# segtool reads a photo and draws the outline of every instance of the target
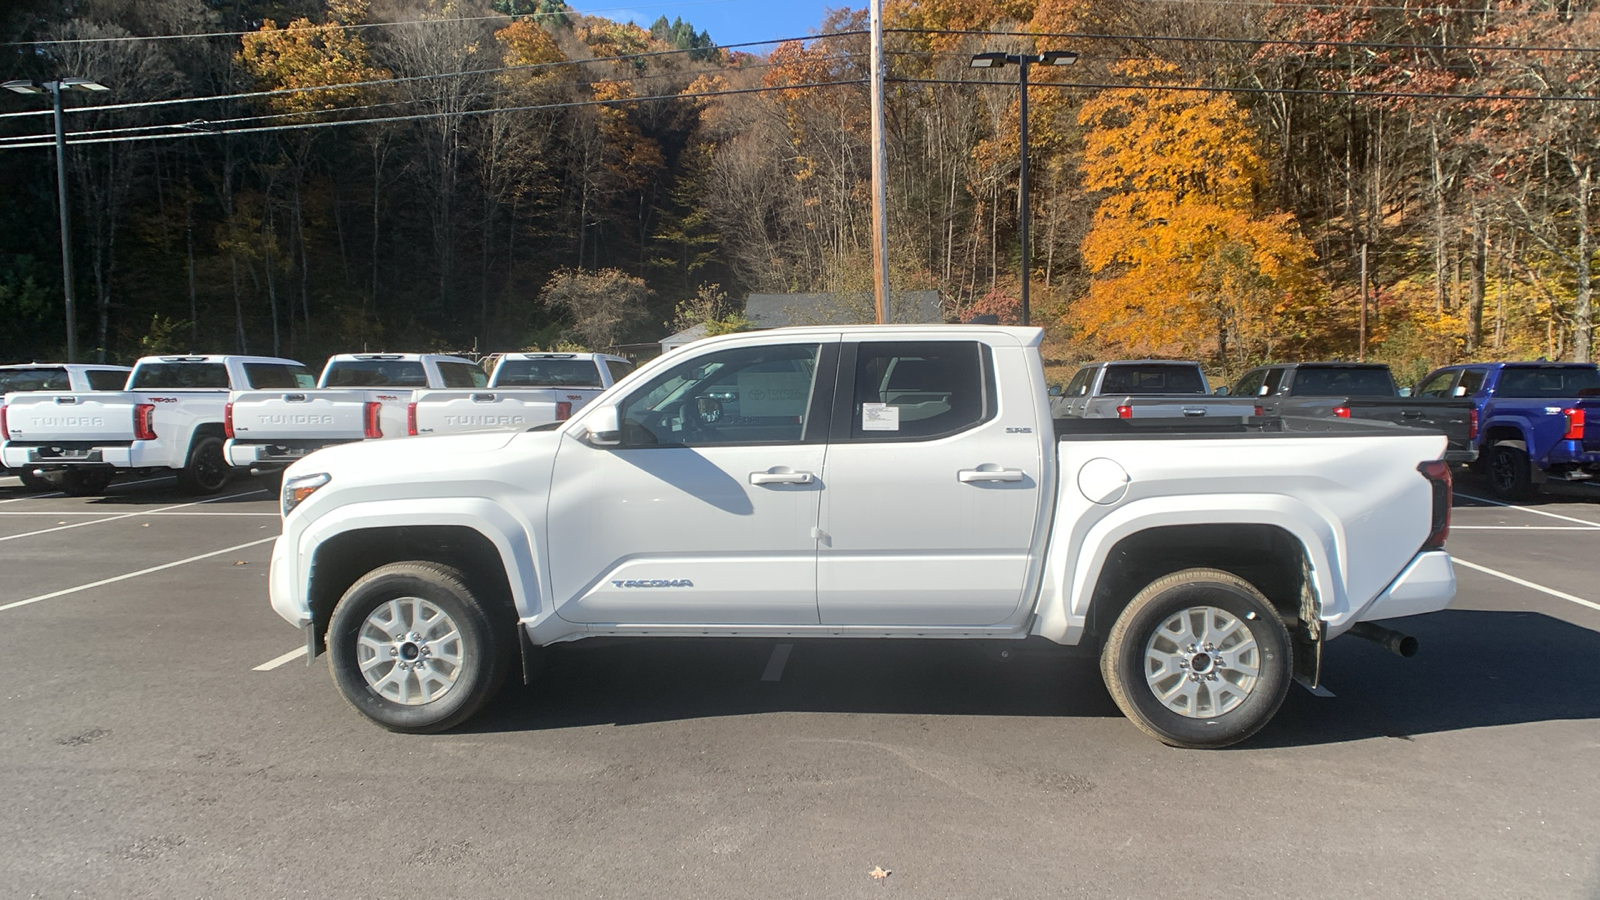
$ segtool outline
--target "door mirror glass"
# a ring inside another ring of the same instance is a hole
[[[621,431],[617,406],[607,405],[590,411],[584,418],[584,423],[588,430],[585,440],[593,447],[613,447],[621,444]]]
[[[1048,388],[1048,396],[1053,398],[1061,396],[1063,393],[1063,387],[1059,384],[1051,384]]]
[[[1220,386],[1214,390],[1214,394],[1218,396],[1228,396],[1230,393],[1230,388],[1226,386]]]

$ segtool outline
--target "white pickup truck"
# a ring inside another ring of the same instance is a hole
[[[408,434],[415,435],[455,433],[472,431],[523,429],[565,420],[635,368],[625,357],[592,353],[517,352],[505,354],[499,358],[484,390],[419,390],[413,395],[408,411]]]
[[[254,390],[234,392],[228,400],[225,453],[230,465],[276,476],[289,464],[322,447],[356,441],[397,437],[408,435],[408,407],[416,390],[435,388],[481,388],[487,385],[487,377],[479,366],[466,358],[437,354],[401,353],[340,354],[329,359],[315,384],[284,385],[291,390]]]
[[[129,367],[93,364],[36,363],[0,366],[0,441],[4,441],[6,429],[4,424],[6,396],[13,393],[41,391],[62,391],[81,392],[122,390],[130,371]],[[19,469],[14,473],[25,487],[36,490],[50,488],[50,481],[26,469]],[[0,474],[6,469],[0,465]]]
[[[222,452],[224,411],[230,389],[291,385],[310,378],[310,373],[300,362],[278,358],[223,355],[145,357],[136,362],[123,391],[90,393],[70,392],[15,394],[6,402],[6,439],[0,454],[7,468],[25,469],[53,481],[70,495],[99,495],[118,473],[146,474],[161,469],[175,470],[181,486],[192,493],[214,493],[222,489],[232,473]]]
[[[336,684],[356,709],[390,730],[431,733],[463,722],[489,699],[521,648],[526,676],[543,645],[602,637],[929,638],[1023,641],[1094,649],[1114,700],[1139,727],[1171,745],[1214,748],[1248,738],[1275,713],[1294,678],[1316,685],[1324,640],[1350,631],[1414,653],[1415,640],[1371,623],[1446,608],[1456,590],[1447,537],[1451,487],[1443,436],[1346,419],[1051,420],[1036,329],[975,326],[871,326],[785,329],[710,338],[648,363],[558,428],[449,436],[333,447],[289,468],[282,492],[283,530],[273,549],[269,581],[272,608],[306,634],[311,656],[327,648]]]

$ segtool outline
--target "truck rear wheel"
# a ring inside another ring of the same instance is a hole
[[[49,479],[35,475],[30,472],[18,471],[17,476],[23,488],[32,491],[44,491],[53,490],[54,486]]]
[[[490,608],[471,591],[461,571],[432,562],[405,562],[383,566],[362,577],[343,595],[332,616],[327,635],[333,678],[348,701],[363,714],[388,730],[409,733],[432,733],[449,729],[471,717],[491,698],[506,676],[509,634],[498,632]]]
[[[1513,444],[1502,443],[1494,445],[1490,451],[1487,467],[1488,484],[1492,493],[1501,500],[1516,501],[1528,501],[1537,493],[1537,487],[1532,480],[1531,464],[1526,450]]]
[[[178,472],[179,485],[186,492],[196,494],[215,494],[224,488],[231,474],[231,467],[224,453],[224,440],[216,435],[204,435],[197,438],[192,446],[186,466]]]
[[[1225,747],[1250,737],[1269,721],[1285,699],[1291,680],[1292,650],[1288,632],[1270,602],[1250,583],[1230,573],[1213,569],[1189,569],[1161,577],[1140,591],[1117,618],[1101,654],[1101,672],[1107,687],[1120,709],[1137,727],[1171,746],[1199,749]]]

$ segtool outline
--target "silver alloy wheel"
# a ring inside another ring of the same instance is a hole
[[[1146,643],[1144,668],[1147,684],[1159,701],[1172,711],[1189,718],[1211,718],[1233,711],[1249,697],[1260,677],[1261,657],[1253,633],[1244,621],[1226,610],[1206,605],[1183,609],[1164,620]]]
[[[464,661],[464,646],[459,630],[450,616],[434,603],[418,597],[402,597],[380,604],[363,621],[356,640],[357,663],[368,685],[382,697],[402,705],[415,706],[435,701],[447,693],[456,682]]]

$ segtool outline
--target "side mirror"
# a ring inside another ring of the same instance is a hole
[[[585,440],[591,447],[613,447],[621,445],[622,439],[618,408],[613,405],[606,405],[589,411],[584,418],[584,425],[588,428]]]
[[[1048,396],[1053,398],[1062,396],[1063,392],[1063,387],[1059,384],[1052,384],[1048,386]]]
[[[1215,389],[1213,393],[1218,396],[1227,396],[1231,394],[1231,389],[1227,386],[1222,386]]]
[[[1413,389],[1410,387],[1402,387],[1397,390],[1397,396],[1404,398],[1410,398],[1413,394]]]

